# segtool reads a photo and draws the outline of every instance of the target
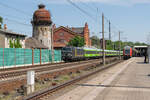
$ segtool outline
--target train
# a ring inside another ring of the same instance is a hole
[[[132,47],[128,46],[125,46],[123,50],[123,56],[125,60],[131,58],[133,53],[133,51]]]
[[[62,51],[62,60],[66,62],[70,61],[74,61],[83,60],[90,59],[101,58],[103,55],[103,50],[101,49],[94,48],[80,47],[63,47],[61,51]],[[119,55],[119,51],[111,50],[105,50],[104,53],[105,51],[105,56],[108,57],[120,56]],[[120,51],[120,55],[122,56],[123,55],[123,51]]]

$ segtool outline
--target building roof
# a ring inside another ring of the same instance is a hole
[[[149,46],[134,46],[134,48],[147,48]]]
[[[35,11],[33,17],[33,21],[51,21],[51,16],[49,11],[45,9],[45,5],[41,4],[39,5],[39,9]]]
[[[54,30],[54,33],[59,30],[62,29],[63,29],[68,32],[74,35],[78,35],[83,37],[83,34],[77,33],[74,31],[73,31],[69,28],[62,26],[59,27]]]
[[[44,45],[39,41],[36,39],[32,37],[31,37],[25,40],[25,48],[29,48],[40,49],[40,48],[43,49],[48,49],[48,47]]]
[[[131,47],[129,46],[125,46],[124,49],[126,50],[130,50]]]
[[[49,11],[45,9],[45,5],[41,4],[39,5],[39,9],[34,12],[33,19],[31,22],[33,25],[51,25],[52,24],[51,15]]]
[[[15,32],[13,32],[9,30],[0,29],[0,33],[11,35],[21,36],[22,37],[26,37],[26,35],[17,33]]]
[[[84,27],[71,27],[73,28],[68,28],[71,30],[76,33],[81,34],[83,35],[84,33]]]

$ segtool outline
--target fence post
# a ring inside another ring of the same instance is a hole
[[[15,68],[16,66],[16,47],[15,49]]]
[[[24,49],[24,67],[25,65],[25,47]]]
[[[34,65],[34,49],[32,47],[32,65]]]
[[[3,69],[4,67],[4,47],[3,49]]]
[[[40,49],[40,66],[41,64],[41,47]]]
[[[48,50],[48,63],[50,63],[50,61],[49,56],[50,58],[49,53],[49,48]]]

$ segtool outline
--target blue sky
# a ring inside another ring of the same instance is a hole
[[[107,19],[111,21],[113,25],[112,28],[112,40],[117,40],[118,38],[118,32],[120,29],[123,33],[121,35],[121,39],[124,41],[131,41],[135,42],[137,41],[141,42],[145,42],[147,41],[147,37],[150,31],[150,21],[149,23],[150,15],[149,11],[150,7],[150,0],[71,0],[82,9],[92,16],[92,18],[83,13],[65,0],[0,0],[0,14],[4,19],[4,23],[7,24],[8,29],[13,30],[11,31],[17,32],[31,36],[32,34],[32,26],[30,22],[34,11],[37,10],[37,5],[41,3],[45,4],[46,5],[46,9],[50,10],[52,17],[53,22],[58,26],[60,25],[74,27],[80,27],[84,26],[85,22],[88,22],[90,30],[91,36],[93,35],[102,36],[99,32],[103,31],[101,29],[101,14],[103,11],[106,17],[105,22],[105,37],[108,38],[108,23]]]

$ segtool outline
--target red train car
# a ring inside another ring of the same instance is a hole
[[[129,46],[125,46],[123,52],[124,59],[128,59],[132,57],[132,48]]]

